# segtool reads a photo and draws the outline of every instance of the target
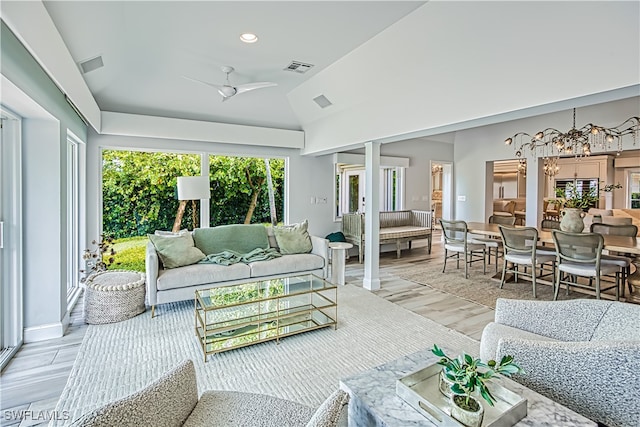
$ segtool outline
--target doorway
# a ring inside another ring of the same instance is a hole
[[[434,224],[438,225],[440,219],[452,219],[453,215],[452,211],[453,203],[453,165],[451,162],[431,161],[431,209],[433,213]]]

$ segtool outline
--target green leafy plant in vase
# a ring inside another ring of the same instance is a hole
[[[498,374],[509,377],[513,374],[523,372],[521,368],[514,363],[513,356],[506,355],[498,362],[490,360],[485,364],[479,359],[463,353],[455,359],[446,355],[435,343],[432,351],[434,355],[440,357],[438,364],[443,366],[441,377],[442,381],[449,385],[451,393],[450,397],[452,402],[451,409],[451,416],[469,427],[479,427],[482,423],[484,409],[481,404],[473,395],[479,394],[491,407],[497,401],[487,386],[488,382]]]
[[[591,207],[598,205],[600,199],[599,192],[602,191],[608,193],[623,186],[619,184],[611,184],[601,187],[599,191],[597,187],[590,187],[588,191],[579,192],[576,184],[568,183],[565,188],[556,187],[555,192],[559,202],[563,208],[561,215],[560,229],[564,231],[579,233],[584,229],[584,223],[583,219],[585,215],[584,211]]]
[[[576,185],[572,183],[568,183],[565,188],[556,187],[555,190],[557,201],[561,203],[566,208],[574,208],[584,210],[598,204],[600,197],[599,192],[609,193],[616,189],[622,188],[622,184],[610,184],[602,186],[599,191],[596,187],[590,187],[588,191],[580,193]]]

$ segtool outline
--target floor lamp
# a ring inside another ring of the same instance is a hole
[[[178,233],[186,207],[187,201],[192,200],[192,223],[194,230],[197,226],[196,207],[196,200],[210,199],[210,189],[209,178],[206,176],[191,176],[187,177],[177,177],[177,194],[180,202],[177,214],[172,231]]]

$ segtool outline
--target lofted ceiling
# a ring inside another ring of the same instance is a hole
[[[302,83],[358,47],[421,5],[425,1],[296,1],[271,2],[263,1],[45,1],[44,4],[76,64],[101,55],[104,66],[82,75],[101,110],[117,112],[299,130],[301,126],[288,101],[287,94]],[[237,95],[224,102],[216,89],[188,80],[184,76],[218,84],[224,83],[225,75],[219,68],[224,65],[231,65],[237,70],[229,76],[232,85],[263,81],[274,82],[279,86],[256,90]],[[304,74],[284,70],[293,60],[315,65]],[[256,33],[260,39],[252,44],[241,43],[239,35],[246,32]]]

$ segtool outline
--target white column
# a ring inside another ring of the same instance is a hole
[[[365,243],[365,257],[363,287],[371,291],[380,289],[379,268],[379,255],[380,251],[379,242],[379,224],[380,200],[379,196],[380,174],[380,142],[371,141],[365,143]]]
[[[543,158],[534,158],[528,157],[527,162],[526,189],[526,208],[525,225],[531,227],[537,227],[541,224],[543,214],[542,209],[543,203],[542,201],[545,196],[544,191],[544,187],[546,176],[543,170]]]
[[[200,199],[200,228],[210,228],[210,199]],[[201,175],[204,176],[209,177],[209,170],[210,166],[208,153],[201,153]]]

